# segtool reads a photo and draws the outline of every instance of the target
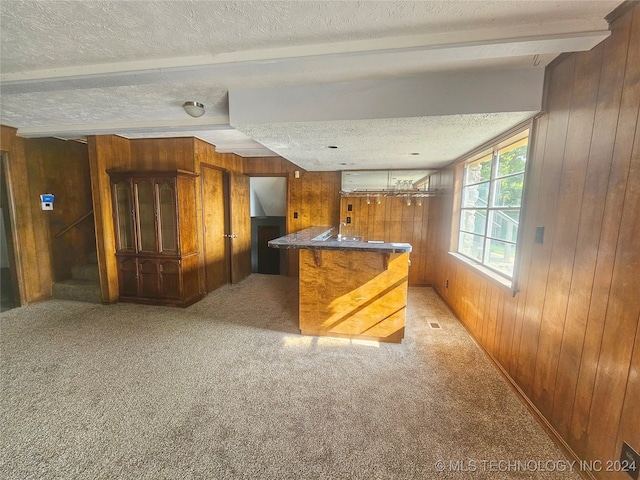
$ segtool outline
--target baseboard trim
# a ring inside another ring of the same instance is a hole
[[[476,337],[438,289],[434,287],[434,290],[447,306],[451,312],[465,329],[474,342],[489,359],[503,377],[520,400],[543,428],[555,444],[560,448],[570,461],[574,461],[578,464],[584,461],[573,450],[560,434],[556,430],[509,374],[499,361],[480,343]],[[590,471],[579,469],[577,471],[584,480],[598,480]]]

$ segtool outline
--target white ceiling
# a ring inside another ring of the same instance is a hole
[[[621,1],[348,1],[340,2],[318,1],[84,1],[0,2],[0,121],[27,137],[52,136],[71,139],[110,132],[130,138],[178,136],[195,136],[216,145],[217,150],[247,156],[281,155],[308,170],[372,168],[433,168],[443,165],[540,110],[543,67],[561,52],[590,49],[609,35],[605,18]],[[205,103],[206,114],[198,119],[190,118],[180,107],[186,100]]]

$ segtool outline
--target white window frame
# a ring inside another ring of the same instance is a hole
[[[475,269],[485,276],[512,290],[514,295],[517,291],[517,282],[522,244],[522,233],[523,229],[528,172],[531,170],[531,159],[532,147],[531,142],[533,127],[531,121],[518,127],[489,142],[483,146],[457,162],[454,195],[453,224],[450,249],[449,253],[459,260]],[[488,197],[490,200],[486,208],[487,215],[483,234],[475,234],[483,238],[483,260],[479,261],[459,251],[460,234],[469,232],[461,229],[463,212],[473,208],[463,206],[463,195],[465,184],[465,170],[467,165],[485,157],[492,155]],[[491,200],[495,187],[495,183],[499,180],[496,176],[496,160],[498,151],[522,140],[528,138],[522,195],[519,207],[501,207],[491,206]],[[489,220],[491,210],[508,210],[519,211],[518,229],[515,242],[506,242],[515,245],[515,254],[513,272],[511,276],[506,273],[494,268],[486,263],[485,251],[488,239],[491,239]]]

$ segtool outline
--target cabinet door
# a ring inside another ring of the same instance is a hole
[[[177,216],[176,209],[176,197],[175,184],[173,180],[167,180],[157,184],[158,192],[159,222],[160,228],[160,252],[170,254],[178,254]]]
[[[162,298],[182,299],[181,276],[181,270],[179,261],[170,260],[166,261],[161,260],[159,263],[160,276],[161,280]]]
[[[119,260],[119,288],[121,296],[125,296],[134,297],[138,296],[138,265],[135,257],[126,257]]]
[[[161,298],[160,277],[158,269],[158,262],[154,259],[138,259],[139,290],[139,294],[141,297],[152,298]]]
[[[115,224],[116,230],[116,245],[117,251],[134,252],[136,248],[134,230],[134,209],[132,196],[131,183],[127,180],[121,180],[113,185],[113,195],[115,207],[116,220]]]
[[[158,247],[156,213],[156,194],[154,182],[150,179],[141,179],[134,182],[137,207],[138,235],[138,247],[139,251],[149,253],[158,253]]]

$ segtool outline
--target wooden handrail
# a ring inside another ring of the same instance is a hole
[[[59,238],[77,225],[81,222],[88,217],[93,214],[93,209],[88,212],[66,227],[61,231],[57,234],[56,234],[54,238]]]

